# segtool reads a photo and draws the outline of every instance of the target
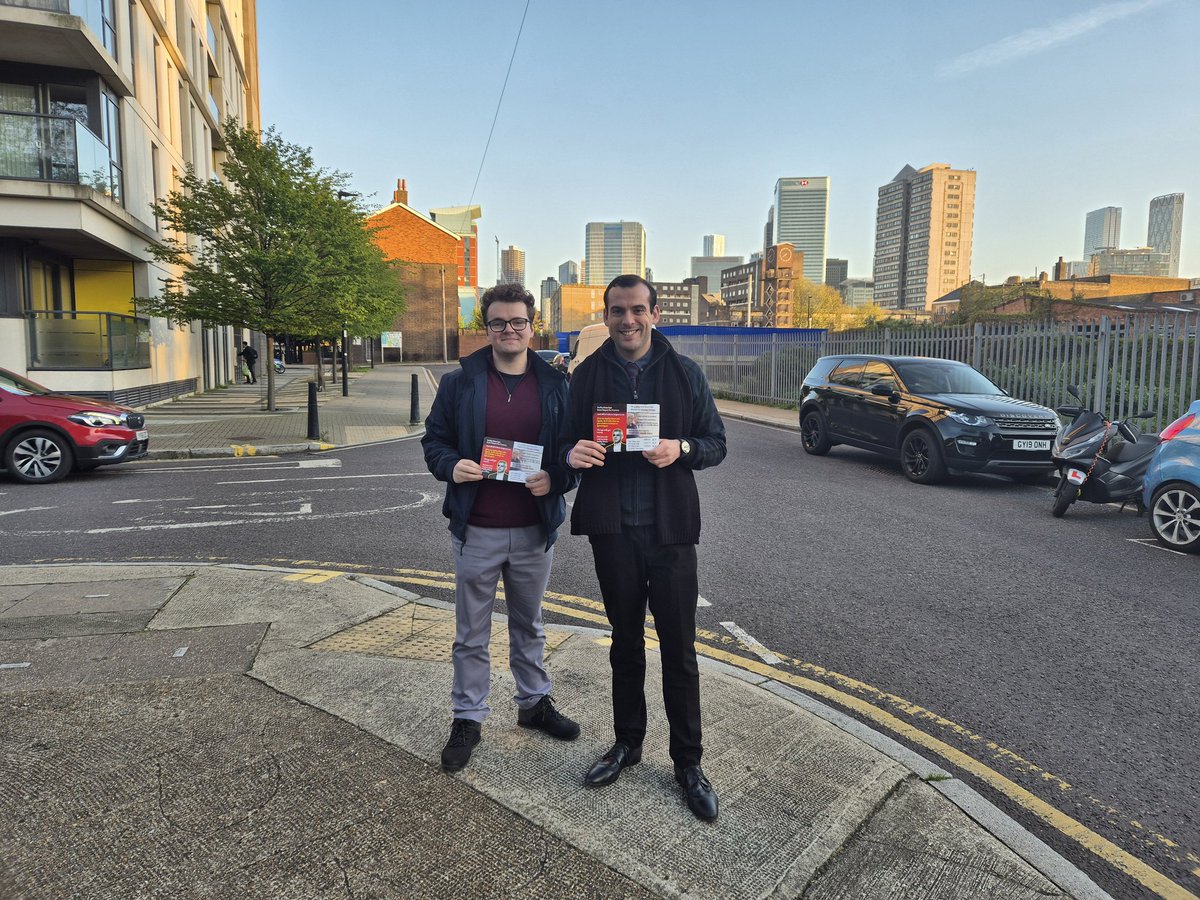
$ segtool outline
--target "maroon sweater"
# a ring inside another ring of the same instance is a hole
[[[541,430],[542,413],[537,378],[527,371],[510,396],[504,380],[494,367],[489,366],[485,422],[485,436],[536,444]],[[541,522],[535,498],[525,484],[490,480],[481,481],[468,521],[471,526],[493,528],[513,528],[537,525]]]

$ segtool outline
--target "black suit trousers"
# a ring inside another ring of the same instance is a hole
[[[647,711],[644,689],[646,663],[644,633],[647,605],[652,615],[660,646],[665,709],[670,727],[670,754],[676,766],[699,765],[702,753],[699,679],[695,642],[698,589],[696,545],[692,544],[658,544],[653,527],[632,527],[613,535],[594,535],[590,537],[598,580],[614,638],[610,651],[615,738],[640,747],[646,733]]]

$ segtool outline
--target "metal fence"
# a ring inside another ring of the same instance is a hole
[[[1200,396],[1200,313],[1166,313],[1075,322],[999,322],[960,326],[927,326],[899,329],[879,328],[837,332],[796,329],[697,328],[663,327],[678,350],[701,364],[715,393],[728,398],[773,405],[796,404],[803,378],[819,356],[846,354],[914,355],[954,359],[971,364],[1012,395],[1052,407],[1072,402],[1066,390],[1068,384],[1079,387],[1087,404],[1117,418],[1148,410],[1155,415],[1143,428],[1162,428]]]

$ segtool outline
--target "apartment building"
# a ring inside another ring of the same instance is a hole
[[[135,297],[153,295],[170,273],[145,250],[164,234],[150,206],[174,186],[190,164],[202,178],[218,176],[224,156],[220,125],[230,115],[251,128],[261,128],[255,0],[0,0],[0,365],[53,388],[140,405],[233,380],[242,335],[227,327],[209,328],[199,321],[182,325],[137,314]]]
[[[953,169],[948,164],[936,163],[917,170],[907,164],[891,182],[879,188],[873,277],[875,303],[884,309],[931,310],[933,301],[970,280],[976,176],[975,171]]]

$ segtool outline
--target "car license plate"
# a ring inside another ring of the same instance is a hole
[[[148,440],[148,430],[143,429],[136,431],[136,439],[140,441],[144,441]]]
[[[1020,451],[1046,451],[1050,449],[1050,441],[1046,440],[1014,439],[1013,444],[1013,449]]]

